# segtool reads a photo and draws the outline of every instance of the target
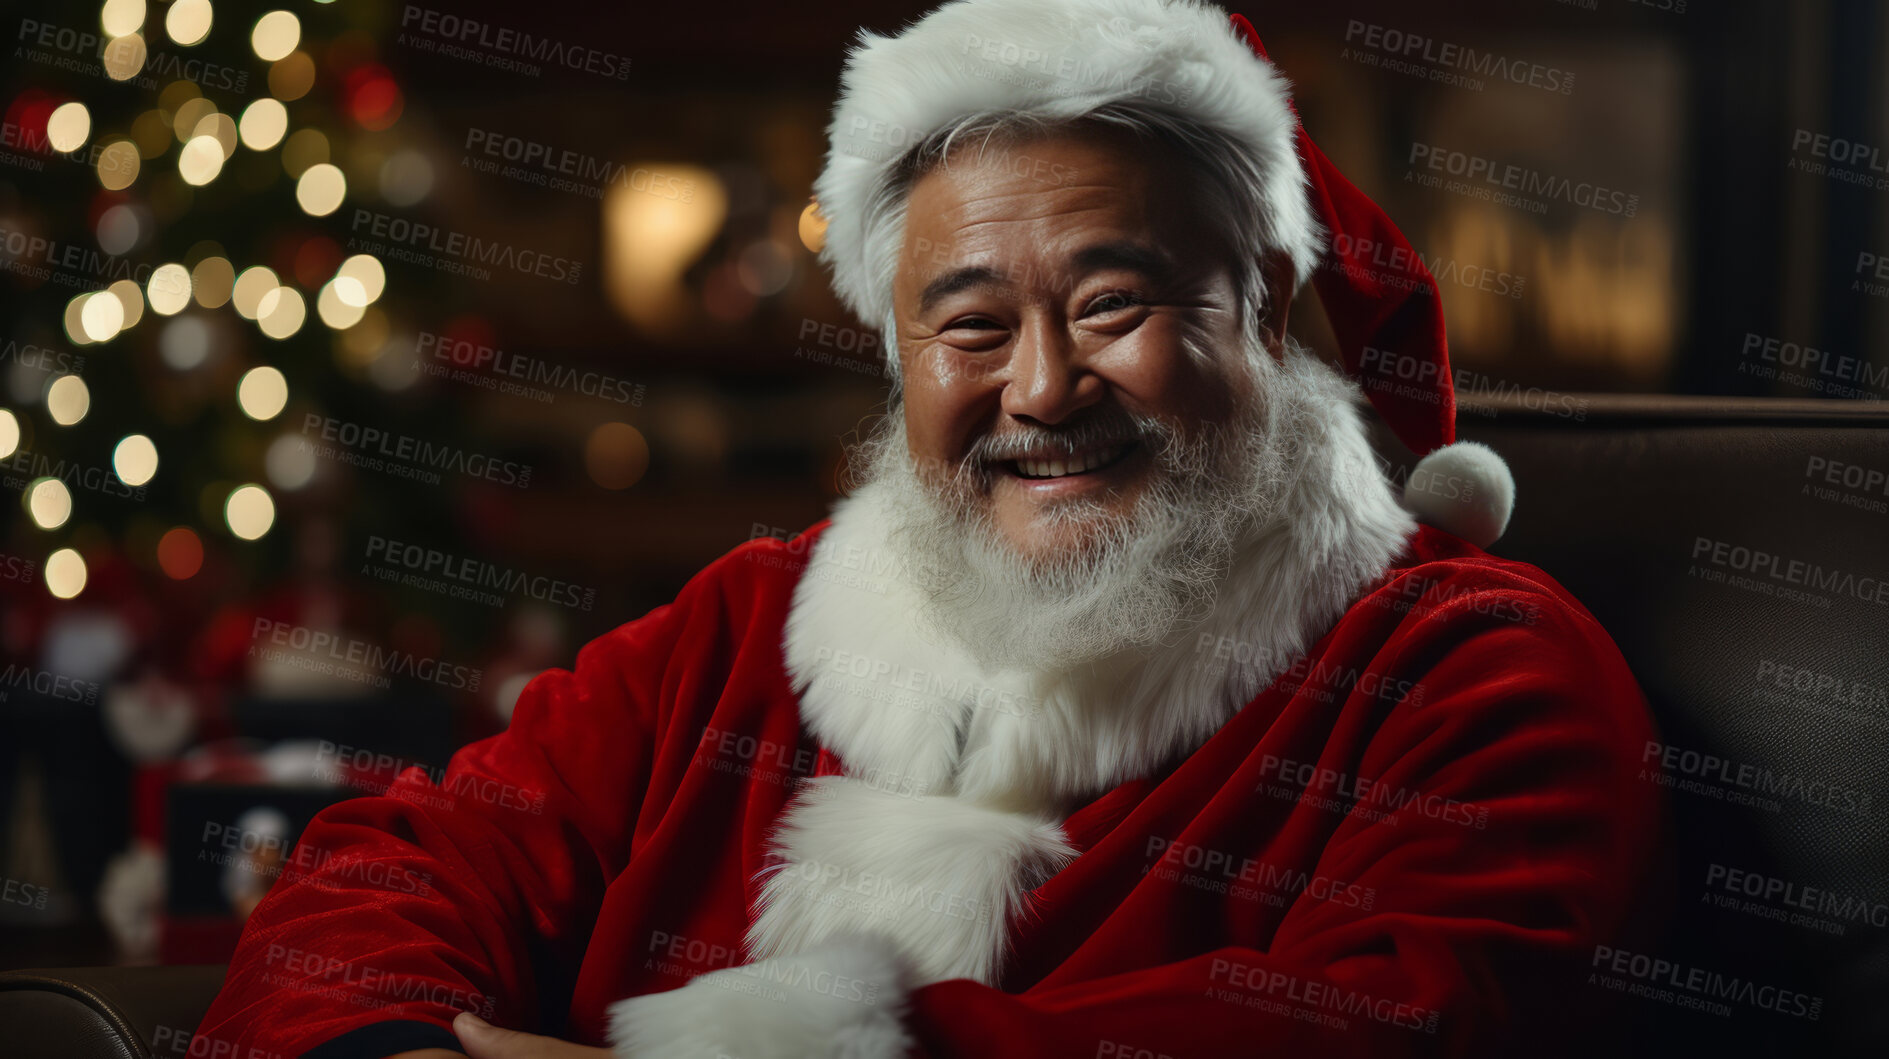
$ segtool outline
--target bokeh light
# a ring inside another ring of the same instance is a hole
[[[255,319],[260,302],[266,294],[280,286],[280,282],[274,271],[264,266],[252,266],[241,273],[235,280],[231,301],[237,313],[247,319]]]
[[[262,366],[250,370],[241,379],[238,389],[238,403],[244,413],[252,419],[265,421],[273,418],[281,412],[287,403],[289,392],[285,376],[276,367]]]
[[[142,28],[146,15],[146,5],[144,0],[106,0],[101,13],[101,27],[108,36],[117,37],[133,33]]]
[[[264,295],[257,306],[257,322],[263,333],[273,339],[285,339],[295,334],[303,325],[306,315],[306,305],[300,293],[292,288],[284,286],[278,286]]]
[[[383,131],[391,127],[398,119],[404,107],[404,99],[396,81],[384,66],[368,63],[356,67],[347,74],[343,90],[347,111],[357,124],[370,131]]]
[[[212,332],[206,319],[199,315],[193,314],[178,317],[166,323],[159,336],[160,353],[166,365],[176,370],[185,371],[199,367],[207,360],[212,348]]]
[[[132,434],[122,439],[113,450],[113,468],[120,480],[133,487],[142,486],[153,478],[158,468],[159,459],[155,443],[148,437],[141,434]]]
[[[196,124],[192,131],[192,138],[206,136],[214,138],[226,162],[234,153],[240,141],[236,120],[227,114],[216,112],[204,116]]]
[[[390,155],[381,165],[378,176],[380,193],[392,206],[407,207],[417,204],[431,192],[435,178],[432,164],[423,152],[413,148],[403,148]]]
[[[298,181],[296,191],[297,200],[303,210],[312,216],[324,216],[333,212],[343,203],[346,190],[345,177],[339,168],[329,163],[324,162],[313,165],[304,171]]]
[[[185,308],[191,300],[191,276],[181,263],[167,263],[154,270],[147,284],[146,295],[148,303],[153,311],[161,315],[173,315]]]
[[[194,300],[204,308],[219,308],[230,300],[233,288],[234,270],[230,262],[219,254],[202,259],[192,271],[191,278]]]
[[[314,477],[317,467],[314,449],[308,439],[298,434],[290,433],[278,436],[269,446],[265,454],[265,469],[270,482],[279,489],[289,491],[300,489]]]
[[[110,39],[101,50],[101,66],[109,78],[116,81],[128,81],[144,69],[148,56],[148,49],[144,38],[141,34],[134,32]]]
[[[210,100],[199,95],[192,95],[178,101],[174,109],[172,127],[175,138],[180,143],[186,143],[196,132],[197,126],[206,118],[219,112],[217,106]]]
[[[41,529],[50,530],[59,528],[71,517],[72,499],[69,490],[60,478],[42,477],[29,484],[24,495],[26,509],[33,522]]]
[[[62,375],[51,382],[46,393],[46,404],[49,415],[60,426],[72,426],[83,420],[90,408],[90,390],[78,375]]]
[[[68,301],[63,316],[63,327],[69,341],[80,346],[91,344],[91,340],[85,329],[83,319],[83,311],[85,303],[91,296],[90,292],[77,295]]]
[[[257,56],[265,61],[274,62],[282,59],[295,51],[300,39],[300,22],[293,13],[283,10],[268,12],[257,20],[251,35],[251,46]]]
[[[10,409],[0,408],[0,459],[11,457],[18,447],[21,435],[18,419]]]
[[[588,473],[595,483],[607,489],[618,490],[628,488],[640,480],[648,467],[649,449],[643,436],[634,426],[619,422],[607,422],[596,427],[590,435],[585,448],[585,462]]]
[[[106,209],[100,216],[95,229],[95,233],[101,250],[113,256],[123,255],[135,248],[142,239],[143,226],[136,209],[129,204],[121,203]]]
[[[87,582],[87,570],[84,561],[76,550],[69,548],[61,548],[50,555],[44,564],[44,578],[48,591],[56,597],[63,599],[73,599],[82,592]]]
[[[244,540],[256,540],[268,533],[275,519],[275,506],[269,493],[259,485],[245,484],[233,490],[225,503],[224,518],[232,534]]]
[[[89,112],[83,103],[72,101],[63,104],[53,110],[47,122],[47,138],[52,149],[61,153],[71,153],[81,148],[89,137],[91,130],[91,120]]]
[[[348,277],[338,277],[322,287],[317,298],[317,313],[324,325],[338,331],[345,330],[360,322],[364,315],[366,302],[359,281]]]
[[[85,300],[81,313],[81,322],[87,338],[94,342],[103,342],[115,337],[124,326],[124,306],[116,295],[105,290],[83,296]]]
[[[101,185],[108,190],[121,190],[128,187],[137,179],[141,166],[140,155],[136,144],[128,138],[118,138],[103,145],[99,151],[96,163],[96,172]]]
[[[272,64],[267,77],[270,94],[276,98],[285,102],[300,99],[310,91],[315,79],[316,69],[313,59],[306,53],[297,51]]]
[[[166,575],[174,580],[186,580],[194,576],[201,570],[204,554],[202,542],[197,533],[188,527],[178,526],[167,531],[160,539],[157,546],[157,556],[160,567]]]
[[[270,149],[279,144],[287,131],[288,119],[287,110],[280,101],[266,97],[254,101],[243,111],[239,125],[239,133],[242,144],[254,150]]]
[[[192,46],[202,41],[209,33],[213,19],[213,11],[209,0],[175,0],[166,15],[165,24],[166,33],[174,42],[182,46]]]
[[[185,182],[198,187],[210,183],[220,174],[225,160],[221,145],[214,135],[193,136],[179,153],[178,166],[179,172]]]
[[[823,248],[827,226],[826,218],[820,211],[817,201],[810,201],[800,215],[798,223],[798,235],[803,245],[810,251],[817,253]]]
[[[106,290],[119,301],[123,318],[122,328],[128,329],[134,326],[141,320],[144,309],[143,291],[134,280],[122,279],[113,282]]]
[[[348,304],[370,305],[382,295],[385,284],[385,271],[378,259],[369,254],[356,254],[343,261],[336,273],[337,279],[350,279],[358,286],[359,295],[363,300],[357,303],[351,302]],[[355,288],[346,286],[337,288],[337,293],[343,296],[344,301],[354,296]]]

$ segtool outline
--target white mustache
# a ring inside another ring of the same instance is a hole
[[[1074,427],[1055,428],[1018,424],[1000,434],[990,433],[978,438],[962,460],[967,469],[978,469],[1021,458],[1066,458],[1080,452],[1127,443],[1146,443],[1155,447],[1162,447],[1172,438],[1173,430],[1159,419],[1123,414],[1085,421]]]

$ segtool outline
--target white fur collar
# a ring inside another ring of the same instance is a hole
[[[915,615],[925,603],[887,546],[883,492],[869,487],[839,504],[796,589],[785,634],[785,659],[808,729],[845,763],[846,777],[823,779],[797,795],[773,840],[778,863],[762,881],[759,912],[748,939],[757,958],[792,954],[836,934],[863,929],[885,932],[920,972],[919,983],[963,976],[993,984],[1000,973],[1009,924],[1029,892],[1074,857],[1058,826],[1075,806],[1197,748],[1304,651],[1392,561],[1416,527],[1381,472],[1357,414],[1357,386],[1310,355],[1294,353],[1281,370],[1298,375],[1300,397],[1279,409],[1303,441],[1304,457],[1282,499],[1290,518],[1244,546],[1208,619],[1153,655],[1076,672],[986,672],[964,650],[925,632]]]

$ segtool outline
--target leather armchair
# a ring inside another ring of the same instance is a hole
[[[6,1027],[0,1051],[17,1059],[157,1059],[224,1055],[216,1049],[190,1049],[192,1034],[224,981],[224,964],[158,967],[113,967],[8,971],[0,974],[0,1027]]]

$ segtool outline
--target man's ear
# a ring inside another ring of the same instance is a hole
[[[1260,321],[1262,339],[1268,351],[1276,361],[1283,361],[1285,354],[1284,340],[1290,306],[1295,290],[1296,271],[1292,262],[1283,254],[1269,253],[1262,265],[1262,275],[1265,285],[1266,307]]]

